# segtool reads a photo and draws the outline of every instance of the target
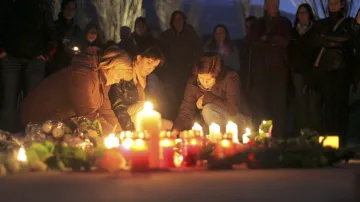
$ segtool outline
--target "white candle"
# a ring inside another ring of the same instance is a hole
[[[119,147],[120,143],[119,142],[119,138],[116,137],[115,134],[111,133],[113,134],[110,134],[109,136],[104,139],[104,143],[105,147],[109,149]]]
[[[210,141],[216,141],[216,140],[220,139],[221,132],[220,127],[218,124],[214,123],[212,123],[209,127],[209,137]]]
[[[238,128],[236,124],[230,121],[229,121],[227,125],[226,126],[226,133],[230,133],[232,135],[232,139],[234,143],[239,143],[238,132]]]
[[[242,140],[244,144],[248,143],[250,140],[248,136],[251,134],[251,130],[248,128],[246,128],[246,132],[242,135]]]
[[[161,114],[153,110],[153,106],[151,102],[145,102],[144,107],[144,109],[138,113],[137,118],[136,128],[138,132],[146,131],[149,133],[151,141],[150,140],[149,151],[150,151],[149,164],[150,168],[159,168],[160,166],[160,140],[161,118]]]
[[[202,126],[200,124],[196,123],[195,122],[192,128],[193,131],[198,131],[202,132]]]

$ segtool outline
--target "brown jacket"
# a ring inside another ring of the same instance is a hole
[[[198,86],[196,77],[191,78],[188,82],[186,88],[183,101],[179,111],[179,114],[176,120],[174,125],[174,129],[180,130],[189,129],[192,125],[193,116],[194,116],[196,108],[196,103],[199,98],[204,95],[203,101],[203,105],[207,104],[212,103],[217,105],[226,111],[231,115],[234,116],[239,113],[240,103],[240,84],[239,77],[237,73],[233,71],[228,71],[224,77],[224,78],[220,80],[212,87],[211,91],[206,91]]]
[[[30,122],[35,123],[41,123],[47,120],[52,120],[65,121],[72,117],[79,116],[83,116],[92,121],[98,119],[101,123],[105,134],[110,133],[118,122],[116,117],[112,111],[110,102],[108,98],[108,92],[111,86],[104,86],[105,80],[103,74],[97,68],[98,63],[96,54],[81,54],[74,57],[70,68],[64,69],[54,74],[46,79],[29,94],[25,99],[22,106],[22,123],[25,125]]]

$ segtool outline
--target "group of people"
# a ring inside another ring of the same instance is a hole
[[[21,109],[21,124],[40,123],[49,119],[64,121],[76,116],[84,116],[91,120],[99,119],[105,132],[115,130],[135,130],[136,115],[142,108],[145,100],[151,100],[167,120],[162,121],[164,129],[176,132],[191,128],[195,120],[203,121],[204,124],[216,123],[223,127],[229,121],[235,122],[241,127],[252,125],[256,126],[263,120],[271,119],[274,123],[273,136],[286,137],[286,117],[289,104],[294,104],[295,132],[306,127],[313,128],[321,132],[346,134],[348,114],[348,100],[349,86],[357,81],[359,62],[359,49],[360,15],[353,19],[346,16],[346,0],[328,0],[328,17],[316,20],[310,4],[302,4],[298,8],[294,25],[279,13],[279,0],[264,0],[265,15],[260,18],[250,17],[246,19],[246,35],[241,44],[236,44],[231,40],[229,31],[225,25],[220,24],[215,27],[210,39],[203,43],[194,28],[186,22],[186,17],[182,11],[175,11],[170,18],[170,28],[155,37],[143,17],[139,17],[135,22],[135,29],[133,33],[123,28],[120,42],[102,43],[101,30],[97,24],[89,24],[83,31],[75,25],[74,19],[76,4],[76,0],[63,0],[58,20],[54,23],[47,7],[39,1],[1,1],[1,27],[0,36],[3,94],[2,119],[14,121],[14,111]],[[19,89],[23,86],[24,100],[19,108],[17,105]]]

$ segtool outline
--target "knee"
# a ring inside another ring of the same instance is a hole
[[[217,106],[214,104],[208,104],[204,105],[201,112],[203,116],[204,117],[208,117],[206,116],[213,115],[215,113],[220,113],[217,111],[219,111]]]

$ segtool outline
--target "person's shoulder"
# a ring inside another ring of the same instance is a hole
[[[225,78],[230,79],[238,79],[239,77],[238,73],[236,71],[232,70],[227,70],[226,73]]]

